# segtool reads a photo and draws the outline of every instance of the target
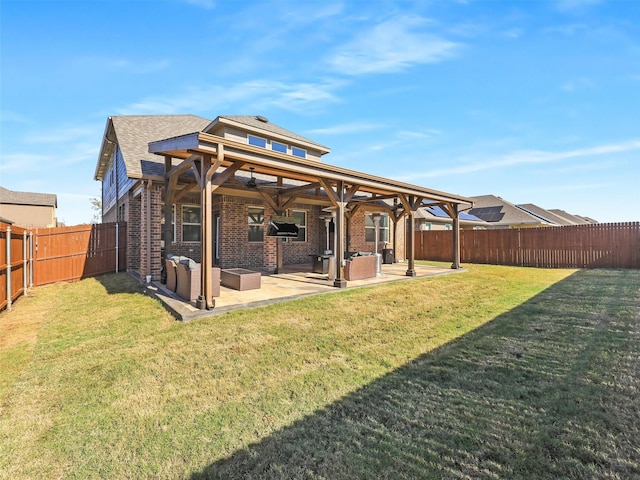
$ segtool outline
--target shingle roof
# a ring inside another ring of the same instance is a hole
[[[57,197],[55,194],[12,191],[2,187],[0,187],[0,203],[7,204],[22,205],[45,206],[49,206],[57,208]]]
[[[590,223],[584,219],[574,215],[570,214],[563,210],[559,209],[550,209],[549,211],[562,218],[569,222],[568,224],[572,224],[576,225],[581,224],[585,224]]]
[[[497,223],[505,225],[539,225],[548,223],[533,215],[524,211],[513,204],[499,197],[492,195],[484,195],[482,196],[472,197],[474,200],[474,206],[469,213],[478,217],[487,222],[495,224]]]
[[[147,116],[114,116],[110,118],[114,128],[117,141],[123,154],[128,177],[140,177],[142,173],[142,161],[158,163],[164,163],[162,158],[148,152],[148,143],[154,141],[190,133],[202,131],[206,126],[210,124],[210,120],[193,115],[151,115]]]
[[[538,206],[534,204],[518,204],[517,206],[522,209],[552,223],[559,225],[566,225],[570,224],[566,220],[550,211]]]
[[[221,115],[215,120],[222,119],[228,119],[256,129],[286,137],[296,141],[311,144],[316,146],[322,150],[329,150],[329,148],[314,141],[295,133],[281,127],[267,120],[266,118],[253,115]],[[216,121],[212,122],[213,127]]]

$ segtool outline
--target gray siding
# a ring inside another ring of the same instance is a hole
[[[115,151],[102,182],[103,202],[103,215],[110,211],[115,207],[116,201],[116,190],[121,200],[135,184],[135,180],[127,177],[126,169],[120,148],[118,147]]]

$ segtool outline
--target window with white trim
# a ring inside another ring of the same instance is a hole
[[[379,242],[389,242],[389,218],[388,214],[380,214],[379,231]],[[375,243],[375,224],[373,220],[373,214],[365,214],[365,242]]]
[[[298,157],[305,158],[307,153],[304,149],[292,146],[291,149],[291,154]]]
[[[288,146],[285,144],[271,140],[271,150],[279,152],[284,153],[286,154],[288,150]]]
[[[252,135],[248,135],[248,141],[249,145],[258,146],[256,147],[266,148],[267,142],[266,138],[259,137]]]
[[[201,210],[200,206],[192,205],[182,205],[182,242],[201,242]]]
[[[249,206],[248,209],[247,222],[248,220],[248,242],[264,242],[264,207],[259,207]]]
[[[290,212],[290,216],[293,217],[298,228],[298,237],[290,239],[294,242],[307,242],[307,212],[303,210],[293,210]]]

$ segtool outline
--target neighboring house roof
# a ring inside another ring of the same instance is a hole
[[[54,194],[42,193],[24,192],[12,191],[2,187],[0,187],[0,203],[5,204],[40,206],[48,206],[57,208],[57,196]]]
[[[563,210],[559,209],[550,209],[549,211],[560,217],[564,219],[571,224],[575,225],[578,224],[584,224],[591,223],[580,217],[570,214]]]
[[[550,211],[538,206],[534,204],[518,204],[517,207],[522,209],[550,223],[554,223],[558,225],[568,225],[572,224],[562,217],[559,216]]]
[[[577,217],[584,220],[586,223],[593,224],[598,224],[599,222],[593,218],[580,215],[574,215]]]
[[[108,119],[96,169],[95,180],[102,180],[109,164],[114,142],[117,142],[122,153],[127,175],[133,178],[140,178],[143,172],[142,161],[164,164],[163,159],[148,152],[148,143],[154,141],[194,132],[200,132],[212,122],[207,119],[193,115],[146,115],[144,116],[113,116]]]
[[[474,201],[474,206],[469,213],[485,221],[494,225],[553,225],[554,223],[544,220],[534,215],[499,197],[492,195],[484,195],[482,196],[472,197]]]
[[[234,122],[250,127],[255,130],[261,130],[270,134],[274,134],[303,144],[307,144],[314,147],[323,153],[327,153],[331,150],[329,148],[316,142],[279,126],[269,121],[266,117],[251,115],[220,115],[203,131],[210,132],[215,129],[215,126],[220,123],[232,124]]]
[[[416,212],[414,218],[436,223],[451,223],[452,221],[451,217],[438,205],[419,208]],[[466,212],[459,212],[459,219],[461,224],[470,225],[486,225],[485,221],[473,215]]]

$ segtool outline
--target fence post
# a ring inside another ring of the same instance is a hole
[[[11,239],[11,226],[7,224],[6,237],[7,235],[6,250],[7,265],[6,274],[6,278],[7,304],[7,310],[12,310],[12,299],[11,276]]]
[[[116,222],[115,227],[115,273],[119,273],[119,264],[118,266],[119,260],[119,224],[120,223]]]
[[[33,233],[31,230],[29,233],[29,286],[33,288],[34,282],[34,262],[33,239]]]
[[[27,270],[28,265],[27,252],[27,233],[26,228],[23,232],[23,293],[26,297],[28,293]]]

